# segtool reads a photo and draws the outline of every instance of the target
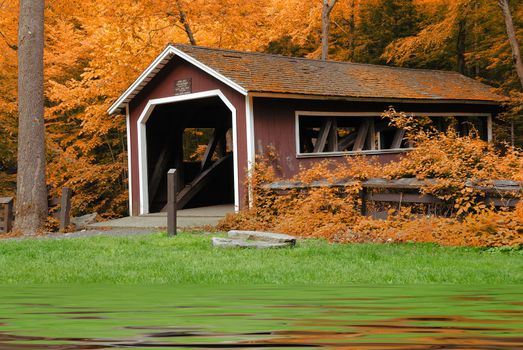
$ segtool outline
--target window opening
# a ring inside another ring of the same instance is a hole
[[[403,150],[412,148],[412,144],[405,138],[405,130],[390,126],[388,121],[378,116],[371,117],[363,116],[342,116],[298,115],[299,154],[344,153],[371,151],[375,152],[391,150]],[[433,127],[440,131],[444,131],[453,125],[460,135],[467,135],[475,129],[481,139],[488,140],[488,128],[487,117],[468,116],[460,117],[436,117],[431,117]]]

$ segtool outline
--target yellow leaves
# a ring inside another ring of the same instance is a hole
[[[382,165],[371,157],[349,157],[343,162],[337,164],[327,161],[317,163],[307,169],[301,169],[300,173],[289,181],[315,185],[318,180],[326,186],[276,192],[266,189],[262,185],[268,182],[278,181],[277,171],[271,164],[273,160],[259,159],[251,176],[253,208],[236,216],[229,216],[221,224],[220,229],[238,228],[264,230],[274,230],[306,237],[320,237],[339,242],[430,242],[444,245],[495,246],[523,244],[523,200],[514,211],[495,209],[481,200],[486,193],[466,185],[467,179],[473,179],[475,183],[488,188],[489,179],[519,179],[523,174],[523,155],[515,150],[502,154],[475,137],[460,138],[453,130],[446,133],[428,133],[417,139],[417,148],[404,156],[401,162]],[[432,217],[431,209],[405,203],[400,206],[367,202],[367,206],[389,213],[387,220],[375,220],[361,215],[360,180],[384,175],[395,178],[417,175],[424,179],[430,179],[422,189],[422,193],[434,195],[443,200],[442,210],[448,217]],[[328,186],[342,180],[346,182],[351,180],[355,183],[346,187]],[[411,122],[408,116],[401,114],[401,118]]]
[[[49,145],[53,166],[63,167],[67,179],[54,172],[49,175],[53,186],[59,187],[67,180],[84,187],[96,187],[95,193],[85,192],[85,206],[97,202],[105,184],[111,187],[111,181],[117,181],[120,193],[111,195],[119,199],[124,191],[120,177],[125,171],[119,158],[122,154],[123,118],[107,118],[106,110],[164,47],[169,42],[188,42],[174,1],[152,0],[129,1],[97,0],[74,1],[68,0],[49,0],[46,7],[45,94],[48,102],[46,117],[49,135]],[[415,176],[421,178],[440,177],[449,180],[430,189],[449,202],[456,199],[448,189],[455,189],[457,179],[494,177],[523,179],[523,171],[514,176],[514,169],[521,169],[521,157],[508,153],[502,156],[472,137],[460,141],[454,133],[434,141],[424,132],[413,133],[420,118],[394,112],[396,125],[412,131],[412,141],[426,144],[426,149],[414,151],[399,163],[381,168],[374,159],[350,157],[344,165],[322,165],[301,174],[303,181],[312,181],[326,175],[331,183],[347,176],[360,180],[377,176]],[[288,34],[294,43],[309,45],[306,52],[313,51],[320,33],[321,15],[321,1],[285,0],[179,0],[199,45],[253,51],[260,50],[271,41]],[[445,54],[449,40],[455,33],[454,23],[465,14],[477,24],[478,50],[467,54],[467,60],[476,60],[496,74],[512,64],[503,29],[494,13],[495,1],[482,1],[478,10],[471,14],[468,0],[415,0],[424,15],[422,31],[417,35],[392,43],[386,56],[397,64],[405,64],[420,57]],[[0,1],[0,117],[1,131],[0,156],[15,159],[17,69],[15,47],[17,40],[18,0]],[[358,29],[362,25],[361,0],[339,1],[332,14],[332,36],[336,44],[333,57],[349,59],[350,39],[360,40]],[[252,181],[268,181],[276,176],[278,168],[264,167],[264,176]],[[513,18],[522,18],[523,6],[516,5]],[[501,72],[500,81],[510,81],[510,74]],[[355,33],[349,33],[350,18],[354,18]],[[357,188],[350,188],[348,194],[357,192]],[[82,167],[94,170],[81,172]],[[521,106],[520,99],[515,102]]]

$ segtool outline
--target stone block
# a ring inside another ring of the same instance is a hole
[[[279,243],[259,241],[247,241],[239,239],[230,239],[226,238],[212,237],[212,243],[214,247],[229,248],[249,248],[260,249],[283,248],[290,247],[293,245],[290,243]]]
[[[245,231],[233,230],[228,232],[228,238],[235,239],[247,241],[259,241],[273,243],[284,243],[292,245],[295,245],[296,241],[295,237],[289,235],[277,233],[256,231]]]

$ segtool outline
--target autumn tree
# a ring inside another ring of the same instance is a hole
[[[62,186],[74,187],[73,208],[75,213],[98,212],[106,216],[125,215],[127,208],[127,166],[125,117],[107,117],[106,110],[168,43],[195,43],[199,45],[249,51],[260,51],[319,59],[322,53],[322,25],[323,1],[271,0],[260,2],[240,0],[146,0],[122,2],[111,0],[85,0],[81,2],[66,0],[47,1],[45,12],[45,110],[48,169],[48,181],[52,195],[57,196]],[[520,82],[515,72],[505,25],[496,0],[346,0],[337,2],[330,11],[328,58],[367,63],[385,63],[407,67],[462,70],[463,65],[466,73],[507,91],[521,91]],[[17,44],[18,0],[0,1],[0,134],[0,193],[12,193],[12,187],[5,191],[1,176],[7,168],[10,173],[16,170],[17,106]],[[523,33],[523,2],[510,1],[515,35],[521,42]],[[523,134],[516,123],[516,137]],[[10,177],[7,186],[14,186]]]
[[[314,40],[306,41],[302,44],[298,44],[290,35],[285,35],[277,39],[270,41],[267,45],[263,47],[263,51],[270,54],[277,54],[286,56],[297,57],[305,57],[316,49]]]
[[[322,21],[322,51],[321,60],[327,60],[328,56],[329,44],[330,22],[330,16],[333,9],[337,2],[337,0],[323,0]]]
[[[420,21],[420,29],[414,35],[396,40],[387,47],[382,57],[390,64],[412,67],[455,70],[469,76],[481,79],[500,89],[513,97],[503,118],[508,122],[515,121],[515,131],[512,138],[507,125],[504,121],[495,125],[495,140],[502,141],[514,140],[516,144],[523,145],[523,123],[521,115],[521,97],[514,92],[521,90],[521,81],[515,73],[513,54],[510,43],[507,39],[507,31],[504,19],[498,7],[498,1],[484,0],[417,0],[424,5],[418,7],[424,21]],[[519,2],[512,6],[515,15],[510,16],[510,10],[507,6],[509,18],[515,21],[508,31],[513,33],[511,43],[523,34],[522,26],[523,10],[523,3]]]
[[[373,63],[379,63],[383,62],[381,57],[386,47],[395,40],[411,36],[417,33],[418,27],[418,16],[416,7],[413,0],[371,0],[362,2],[361,7],[360,32],[361,37],[359,41],[359,45],[357,57],[358,60]]]
[[[515,69],[517,73],[520,80],[521,86],[523,89],[523,61],[522,61],[520,49],[513,22],[510,8],[508,0],[498,0],[498,3],[502,11],[503,16],[506,28],[508,38],[509,42],[510,42]]]
[[[179,16],[179,20],[180,22],[183,26],[191,45],[197,45],[196,38],[195,40],[194,34],[190,25],[188,21],[187,16],[183,7],[181,0],[176,0],[176,6]]]
[[[0,126],[0,196],[13,195],[15,189],[11,184],[14,179],[10,176],[2,176],[1,172],[12,172],[16,167],[16,155],[17,145],[16,140],[18,119],[17,100],[16,92],[17,90],[17,34],[18,10],[18,3],[5,1],[0,3]]]
[[[513,63],[521,85],[520,87],[523,89],[523,63],[520,50],[519,43],[514,26],[511,11],[508,0],[498,0],[498,5],[500,6],[503,16],[506,28],[508,38],[511,48]],[[518,114],[523,107],[523,94],[514,94],[514,96],[512,104],[513,110],[516,110],[510,121],[511,123],[511,141],[512,145],[515,145],[515,140],[516,122]]]
[[[357,8],[358,4],[356,0],[350,0],[349,5],[348,18],[344,21],[347,25],[348,30],[346,33],[348,37],[348,43],[347,43],[349,54],[347,58],[350,62],[354,59],[354,55],[356,47],[356,16]]]
[[[484,44],[491,46],[492,41],[499,40],[496,30],[486,30],[499,28],[498,23],[493,22],[492,13],[495,5],[489,0],[436,0],[428,1],[421,7],[421,17],[429,19],[421,22],[419,30],[405,37],[399,38],[388,45],[381,57],[388,62],[403,66],[422,67],[455,70],[463,74],[472,75],[478,75],[480,66],[486,66],[487,62],[478,62],[478,55],[470,55],[471,51],[480,51]],[[489,57],[482,55],[483,59]],[[471,67],[475,68],[472,72]]]
[[[20,5],[18,39],[18,94],[19,118],[18,139],[18,161],[16,215],[15,228],[20,231],[27,234],[33,234],[43,227],[47,216],[47,206],[45,142],[44,111],[43,61],[44,49],[44,0],[20,0]]]

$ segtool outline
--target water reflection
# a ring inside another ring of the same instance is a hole
[[[65,287],[1,288],[0,293],[0,349],[166,349],[171,348],[214,349],[278,349],[297,348],[368,349],[523,349],[523,295],[517,286],[477,291],[470,288],[427,287],[393,288],[362,287],[342,288],[240,288],[218,289],[151,287],[135,287],[123,289],[119,287]]]

